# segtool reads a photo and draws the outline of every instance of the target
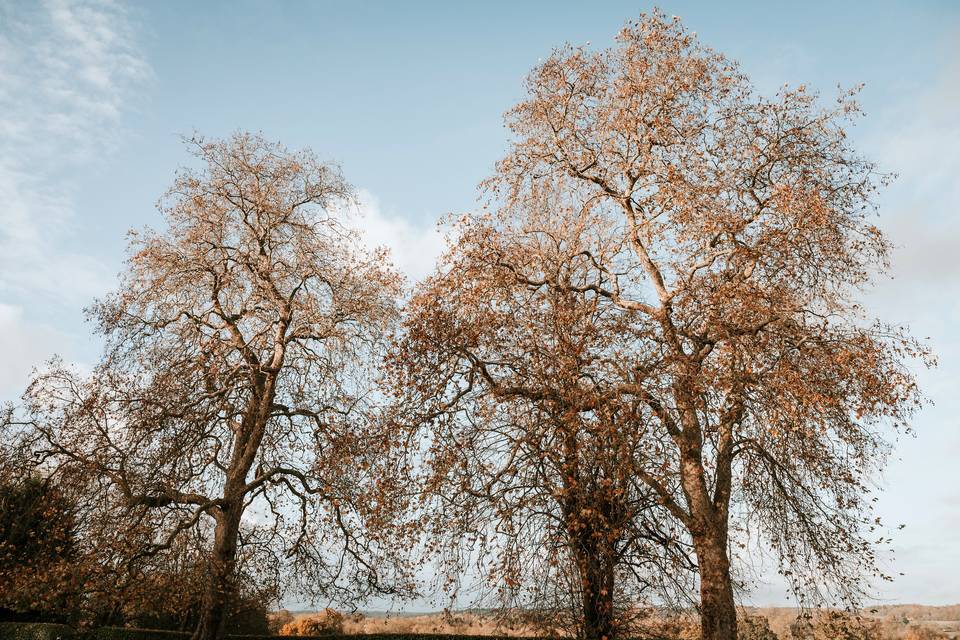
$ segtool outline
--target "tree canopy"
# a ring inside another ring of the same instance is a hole
[[[864,576],[877,575],[871,481],[889,453],[889,435],[905,428],[921,399],[908,364],[912,359],[931,362],[927,349],[904,330],[869,317],[857,302],[858,294],[886,264],[890,243],[871,221],[875,193],[887,178],[851,147],[844,128],[859,112],[851,91],[826,108],[807,88],[785,89],[772,98],[758,96],[736,64],[701,45],[679,22],[656,13],[626,26],[608,49],[561,48],[529,74],[526,97],[506,117],[514,142],[485,186],[490,208],[463,221],[437,274],[421,287],[410,308],[404,385],[416,395],[431,397],[437,411],[424,414],[426,429],[471,460],[494,448],[496,461],[475,467],[476,483],[506,483],[495,471],[515,454],[513,432],[529,422],[549,423],[530,406],[546,407],[545,416],[565,416],[570,424],[599,423],[629,447],[604,446],[598,451],[620,470],[625,466],[636,495],[656,496],[647,518],[667,512],[695,559],[704,638],[735,638],[735,555],[753,534],[772,552],[798,596],[810,602],[855,602],[865,588]],[[480,395],[509,427],[490,428],[489,438],[466,437],[494,413],[470,414]],[[441,473],[429,489],[449,500],[470,485]],[[464,424],[450,436],[435,425],[441,414]],[[487,497],[494,509],[508,508],[507,492]],[[541,476],[535,485],[550,492]]]
[[[396,314],[400,280],[381,251],[366,251],[343,221],[353,194],[336,165],[320,163],[311,152],[292,152],[261,137],[242,133],[221,141],[188,140],[202,168],[181,170],[160,206],[166,229],[131,232],[129,263],[116,292],[91,306],[88,313],[106,342],[103,358],[90,375],[81,375],[56,361],[40,372],[25,395],[25,410],[9,418],[23,460],[34,460],[57,479],[92,478],[103,497],[101,505],[122,526],[136,526],[146,534],[131,547],[126,566],[165,552],[199,527],[211,526],[207,565],[209,579],[197,635],[208,639],[220,634],[225,612],[236,592],[237,561],[243,557],[273,571],[287,570],[297,586],[311,594],[342,600],[377,592],[404,592],[408,587],[399,553],[381,540],[402,523],[400,492],[387,441],[379,436],[369,410],[377,359]]]

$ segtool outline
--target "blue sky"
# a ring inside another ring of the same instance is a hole
[[[310,146],[323,158],[340,161],[348,178],[363,191],[363,224],[372,240],[393,247],[396,261],[414,280],[428,271],[443,244],[433,225],[440,215],[474,208],[477,183],[489,174],[508,141],[500,115],[521,97],[523,75],[554,47],[566,42],[606,46],[624,21],[652,7],[644,2],[228,2],[203,4],[179,1],[128,4],[84,0],[0,1],[0,354],[0,400],[18,397],[33,366],[56,352],[82,365],[95,362],[99,346],[83,322],[82,307],[111,287],[122,263],[127,228],[160,223],[154,204],[186,157],[180,134],[226,135],[237,129],[258,130],[293,147]],[[762,93],[784,84],[806,83],[831,96],[837,85],[867,84],[861,98],[868,117],[852,132],[861,149],[901,178],[883,194],[880,222],[897,245],[892,280],[882,280],[866,298],[871,309],[886,320],[908,323],[917,335],[929,338],[942,363],[938,370],[920,373],[924,388],[936,404],[916,419],[916,437],[903,439],[884,478],[880,512],[891,523],[908,524],[895,538],[896,560],[890,569],[906,574],[877,592],[883,602],[960,603],[960,363],[960,217],[960,106],[960,2],[666,2],[660,8],[679,17],[709,45],[738,60]],[[752,602],[771,605],[783,601],[783,588],[773,581],[759,584]]]

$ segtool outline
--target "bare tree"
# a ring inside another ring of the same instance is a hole
[[[888,435],[904,428],[921,399],[907,364],[912,357],[931,363],[930,353],[903,330],[868,318],[857,303],[858,293],[885,264],[890,243],[870,221],[873,195],[885,178],[851,148],[843,126],[859,113],[851,92],[826,109],[804,87],[782,91],[772,99],[758,97],[734,63],[700,45],[679,23],[658,13],[627,25],[612,48],[594,52],[568,46],[557,51],[527,77],[527,98],[508,113],[507,123],[517,138],[486,187],[495,211],[476,218],[451,255],[462,254],[527,290],[530,312],[509,314],[465,284],[457,295],[456,326],[471,350],[491,320],[495,334],[509,340],[517,331],[551,336],[546,318],[529,318],[546,299],[577,295],[597,306],[594,318],[619,318],[602,350],[616,355],[597,374],[572,381],[557,375],[539,394],[559,397],[595,388],[617,430],[637,432],[632,477],[654,493],[696,555],[703,638],[733,640],[737,635],[732,552],[747,543],[747,530],[765,542],[803,602],[854,601],[865,591],[864,575],[878,575],[870,482],[889,451]],[[451,366],[449,380],[426,390],[450,404],[478,384],[511,385],[514,365],[498,351],[465,350],[458,356],[471,364]],[[566,260],[545,260],[511,249],[517,244],[566,247]],[[432,339],[416,345],[421,370],[449,352]],[[422,303],[413,313],[439,325],[452,319]],[[576,408],[580,420],[594,421],[602,413],[590,402]],[[561,194],[545,202],[543,192]]]
[[[629,314],[606,303],[590,289],[592,267],[583,255],[604,233],[570,212],[547,191],[530,199],[522,229],[498,225],[492,218],[465,219],[458,228],[457,240],[433,277],[422,284],[410,302],[409,311],[392,363],[403,404],[412,408],[404,418],[424,435],[412,441],[426,445],[419,455],[426,463],[423,496],[432,526],[427,530],[445,564],[444,571],[454,586],[478,554],[483,575],[506,612],[527,611],[557,630],[579,629],[579,636],[598,640],[628,633],[639,603],[687,602],[692,575],[691,549],[654,491],[640,480],[648,438],[636,400],[617,395],[609,382],[618,380],[621,352],[633,331]],[[521,272],[538,274],[536,281],[518,277]]]
[[[286,563],[307,593],[340,599],[409,588],[398,551],[383,541],[401,520],[394,517],[401,493],[385,438],[376,430],[370,414],[374,368],[386,332],[397,315],[395,300],[401,282],[381,251],[365,252],[341,219],[353,193],[335,165],[319,163],[310,152],[291,152],[256,135],[238,134],[224,141],[188,141],[202,168],[181,171],[160,206],[168,228],[162,232],[132,232],[128,266],[117,292],[91,306],[89,314],[106,341],[105,354],[90,376],[83,376],[55,362],[36,377],[24,397],[24,409],[7,417],[21,450],[50,474],[92,477],[102,488],[104,514],[145,531],[146,544],[127,562],[161,553],[189,533],[212,522],[206,593],[195,637],[209,639],[222,634],[224,614],[236,593],[237,555],[262,550],[276,565]]]

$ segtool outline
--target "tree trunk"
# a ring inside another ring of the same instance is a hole
[[[216,524],[214,542],[209,569],[210,574],[197,628],[191,640],[218,640],[223,634],[226,617],[236,601],[237,589],[236,565],[240,524],[244,506],[246,480],[263,437],[270,407],[273,401],[276,377],[259,374],[256,380],[256,389],[249,399],[246,411],[239,431],[235,437],[233,452],[227,473],[220,509],[216,513]],[[282,362],[281,357],[273,366],[279,367]]]
[[[591,536],[589,531],[585,531],[576,547],[577,561],[579,569],[583,617],[583,631],[585,640],[609,640],[613,637],[614,629],[613,601],[614,583],[613,565],[609,558],[603,557],[603,549]]]
[[[198,625],[193,635],[193,640],[216,640],[222,636],[227,614],[234,602],[237,587],[235,571],[242,501],[237,501],[223,507],[217,519],[214,542],[209,568],[209,579],[202,603],[202,608]]]
[[[716,527],[705,535],[695,538],[694,543],[700,571],[701,613],[702,640],[737,640],[736,608],[734,599],[725,531]]]
[[[584,633],[586,640],[610,640],[613,636],[613,572],[606,567],[598,566],[596,572],[590,572],[581,579],[582,584],[584,625]]]

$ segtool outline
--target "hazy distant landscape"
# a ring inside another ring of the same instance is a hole
[[[394,633],[401,634],[441,634],[513,637],[542,637],[542,631],[532,624],[513,623],[498,621],[494,613],[471,611],[447,613],[368,611],[343,614],[342,632],[346,634]],[[935,640],[939,638],[960,638],[960,605],[940,606],[912,605],[878,605],[866,608],[860,613],[869,629],[863,637],[869,640]],[[761,616],[769,621],[769,626],[779,640],[792,640],[791,626],[796,624],[798,609],[787,607],[742,607],[739,612],[744,616]],[[289,611],[293,622],[324,616],[322,612],[310,610]],[[654,614],[662,619],[666,614]],[[287,616],[282,613],[280,617],[286,620]]]

